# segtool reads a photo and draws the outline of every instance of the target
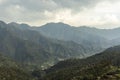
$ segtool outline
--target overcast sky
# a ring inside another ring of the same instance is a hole
[[[38,26],[42,25],[46,23],[53,22],[62,22],[75,26],[80,26],[84,25],[89,26],[100,28],[111,28],[120,27],[120,0],[0,0],[0,20],[2,20],[6,22],[13,22],[26,23],[31,25]]]

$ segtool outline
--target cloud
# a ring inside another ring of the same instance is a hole
[[[111,24],[109,23],[117,24],[117,26],[120,19],[120,18],[118,15],[120,12],[119,10],[118,10],[120,6],[119,6],[120,1],[118,0],[0,0],[0,19],[9,22],[23,22],[28,23],[32,25],[39,25],[44,24],[48,22],[59,22],[59,21],[67,23],[73,25],[77,26],[82,25],[97,26],[105,24]]]
[[[4,3],[6,0],[0,0],[0,4]]]
[[[78,10],[82,10],[82,8],[88,8],[88,7],[96,5],[95,3],[99,2],[97,1],[99,0],[75,0],[77,1],[73,0],[64,0],[58,1],[60,0],[54,0],[54,1],[59,7],[64,8],[72,9],[75,10],[73,9]]]

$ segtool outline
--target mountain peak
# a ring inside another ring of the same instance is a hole
[[[0,28],[5,28],[7,25],[5,22],[1,21],[0,22]]]
[[[7,24],[3,21],[0,21],[0,24]]]
[[[22,23],[21,25],[20,23],[21,26],[26,27],[31,27],[27,24]]]
[[[70,28],[73,27],[69,25],[61,22],[56,23],[52,22],[53,23],[48,23],[40,27],[43,28],[47,28],[60,29]]]
[[[51,22],[46,24],[62,24],[63,25],[64,24],[65,26],[65,23],[61,22]]]
[[[27,24],[23,24],[25,23],[20,24],[15,22],[12,22],[7,25],[13,26],[20,29],[28,29],[30,26]]]
[[[18,26],[19,24],[15,22],[10,22],[12,23],[8,23],[9,25]]]

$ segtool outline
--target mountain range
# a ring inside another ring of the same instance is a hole
[[[32,27],[32,29],[37,31],[41,33],[41,34],[50,38],[52,38],[60,40],[69,41],[73,41],[86,47],[92,51],[93,51],[92,53],[90,52],[87,54],[89,55],[100,52],[112,46],[115,46],[120,44],[120,40],[119,42],[120,36],[120,29],[119,27],[114,29],[98,29],[93,27],[81,26],[80,27],[70,26],[70,25],[59,22],[60,23],[49,23],[39,27]]]
[[[119,38],[120,38],[119,34],[120,29],[119,28],[113,29],[99,29],[87,27],[74,27],[67,24],[61,23],[49,23],[39,27],[34,27],[30,26],[27,24],[20,24],[13,22],[8,24],[2,21],[0,21],[0,51],[1,53],[5,53],[4,55],[11,57],[13,59],[18,62],[23,64],[25,66],[31,66],[30,69],[32,68],[32,69],[37,67],[40,68],[46,68],[46,67],[54,65],[57,62],[65,59],[74,58],[84,58],[95,54],[101,52],[106,49],[112,46],[119,45]]]
[[[22,66],[31,66],[30,69],[33,68],[39,67],[46,68],[43,66],[50,66],[54,64],[54,63],[59,61],[62,60],[70,58],[74,58],[76,57],[81,58],[85,56],[85,54],[89,53],[90,51],[90,50],[85,48],[88,48],[84,46],[76,43],[72,41],[65,41],[49,38],[40,34],[40,33],[36,31],[31,29],[28,25],[24,24],[20,24],[14,23],[7,24],[1,21],[0,24],[0,52],[7,56],[11,57],[11,58],[20,63],[24,65]],[[23,27],[20,27],[21,26]]]
[[[6,23],[2,21],[0,21],[0,73],[0,79],[13,80],[23,80],[23,78],[25,78],[24,80],[31,80],[29,79],[35,80],[41,78],[39,79],[48,80],[98,80],[108,80],[104,78],[107,77],[111,77],[107,74],[113,74],[116,79],[116,76],[114,75],[118,75],[119,71],[120,61],[119,57],[120,55],[120,40],[120,28],[110,29],[100,29],[83,26],[79,27],[71,26],[70,25],[59,22],[60,23],[48,23],[39,27],[35,26],[31,26],[27,24],[19,24],[14,22],[10,23]],[[97,72],[98,70],[100,73],[99,75]],[[6,79],[3,75],[7,76]],[[60,76],[64,76],[62,77],[60,79]],[[32,79],[34,77],[37,79]],[[18,75],[13,75],[16,74]],[[110,80],[112,79],[107,79]],[[118,78],[119,79],[119,75]]]

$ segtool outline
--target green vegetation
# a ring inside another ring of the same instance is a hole
[[[32,78],[34,77],[30,77],[32,76],[22,70],[18,68],[15,68],[11,67],[13,68],[4,67],[0,67],[0,80],[36,80]]]
[[[119,49],[120,51],[120,46],[118,46],[110,48],[99,54],[94,55],[94,56],[89,57],[85,59],[71,59],[63,61],[62,61],[58,63],[52,67],[46,70],[47,75],[43,77],[43,80],[119,80],[120,78],[120,62],[119,64],[120,57],[119,59],[120,54]]]
[[[29,72],[28,74],[28,71],[24,69],[18,64],[9,58],[0,54],[0,80],[36,80],[34,79],[33,78]]]
[[[44,76],[43,80],[119,80],[120,78],[120,69],[117,67],[113,66],[110,64],[104,61],[104,62],[99,63],[97,64],[93,64],[82,68],[78,66],[70,67],[56,70],[56,71],[48,73],[46,76]]]
[[[81,68],[78,66],[74,67],[70,67],[69,69],[69,67],[64,69],[59,70],[52,73],[49,73],[46,77],[45,75],[45,80],[96,80],[100,77],[104,75],[105,73],[109,72],[110,69],[111,71],[111,66],[105,63],[103,64],[104,63],[100,63],[98,64],[92,65],[88,67]]]

